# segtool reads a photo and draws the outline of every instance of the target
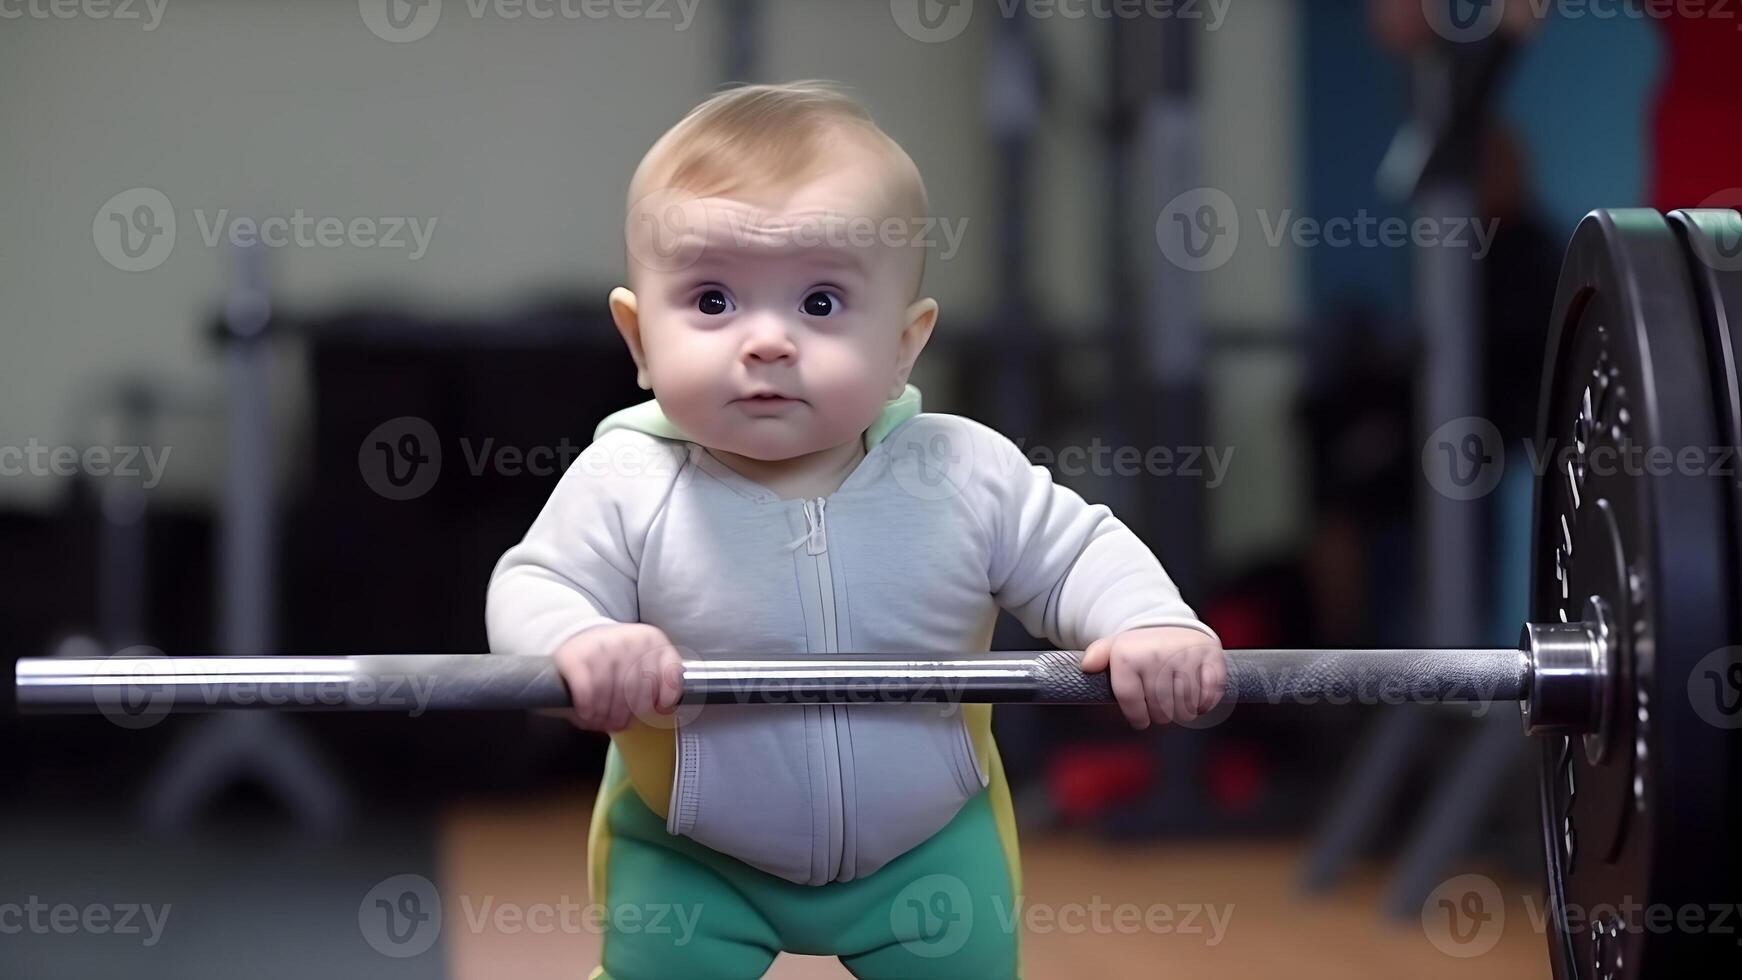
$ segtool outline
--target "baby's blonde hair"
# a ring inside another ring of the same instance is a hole
[[[642,159],[631,180],[627,203],[631,213],[642,199],[656,191],[677,190],[700,197],[724,196],[744,189],[793,184],[816,175],[832,162],[830,154],[844,140],[854,140],[884,157],[888,216],[917,220],[927,217],[928,201],[922,177],[909,155],[877,125],[866,108],[830,81],[803,80],[784,83],[742,85],[720,91],[699,104],[656,141]]]

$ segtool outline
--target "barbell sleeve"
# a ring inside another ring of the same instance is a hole
[[[570,698],[552,660],[538,657],[456,654],[386,654],[343,656],[72,658],[24,658],[16,664],[16,697],[21,711],[179,712],[230,709],[399,711],[525,709],[567,706]],[[927,702],[1090,704],[1114,701],[1107,672],[1083,673],[1076,651],[998,652],[948,659],[922,654],[852,654],[788,656],[712,655],[683,662],[683,693],[687,703],[723,704]],[[1227,650],[1226,699],[1233,703],[1398,703],[1519,701],[1530,694],[1533,666],[1529,649],[1249,650]]]

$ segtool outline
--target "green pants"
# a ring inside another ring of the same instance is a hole
[[[594,869],[595,901],[604,906],[602,963],[591,979],[760,978],[780,951],[835,956],[857,977],[920,978],[1005,978],[1018,976],[1018,914],[1005,853],[985,789],[970,799],[944,829],[867,877],[817,886],[790,883],[684,837],[672,835],[627,783],[613,747],[599,795],[590,854],[605,867]]]

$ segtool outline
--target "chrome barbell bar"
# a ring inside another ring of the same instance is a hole
[[[26,658],[16,664],[16,695],[21,712],[182,712],[230,709],[395,711],[532,709],[567,706],[569,696],[552,660],[540,657],[457,654],[381,654],[353,656]],[[1582,623],[1526,626],[1518,649],[1227,650],[1226,701],[1236,704],[1523,702],[1528,731],[1562,733],[1598,730],[1611,669],[1606,632]],[[718,704],[965,702],[983,703],[1094,704],[1114,701],[1107,672],[1085,674],[1076,651],[998,652],[947,659],[925,654],[898,653],[774,656],[711,654],[683,661],[682,684],[685,703]]]

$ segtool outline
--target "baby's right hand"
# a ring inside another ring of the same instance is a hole
[[[636,623],[603,625],[588,629],[566,641],[553,656],[574,704],[567,716],[581,729],[596,731],[620,731],[635,717],[649,718],[654,711],[667,715],[673,711],[682,693],[682,656],[662,630],[650,625]]]

